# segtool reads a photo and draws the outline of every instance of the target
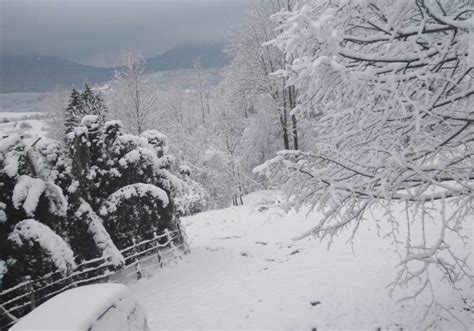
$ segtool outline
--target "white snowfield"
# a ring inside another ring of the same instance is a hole
[[[32,138],[45,137],[47,133],[47,125],[44,120],[38,118],[43,115],[41,112],[4,112],[0,111],[0,137],[7,135],[11,135],[17,133],[31,136]]]
[[[191,245],[191,253],[173,267],[162,269],[150,278],[139,281],[130,287],[147,311],[150,329],[232,329],[236,328],[267,329],[374,330],[381,326],[382,330],[419,329],[435,321],[429,318],[422,320],[429,298],[423,295],[415,300],[397,303],[397,298],[389,298],[386,286],[396,277],[396,264],[400,261],[388,241],[378,236],[373,220],[369,219],[356,236],[354,246],[345,243],[349,234],[340,236],[328,252],[326,243],[310,238],[294,242],[291,238],[300,234],[314,225],[314,219],[305,219],[304,213],[284,215],[271,209],[261,213],[251,212],[249,207],[245,206],[201,213],[183,220]],[[453,318],[449,321],[437,321],[443,330],[462,330],[470,327],[474,321],[472,311],[468,311],[459,294],[435,279],[437,299],[452,313],[456,315],[463,324]],[[472,309],[472,284],[465,283],[462,294]],[[472,250],[472,246],[460,248],[468,252]]]

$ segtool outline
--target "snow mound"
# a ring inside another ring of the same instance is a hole
[[[257,191],[243,196],[243,201],[244,205],[248,206],[250,211],[256,211],[261,212],[269,209],[274,207],[278,208],[283,200],[283,196],[280,191],[272,190],[263,190]]]
[[[118,323],[110,323],[106,329],[111,329],[113,324],[113,330],[121,330],[125,327],[129,328],[133,321],[129,321],[122,324],[122,319],[134,316],[133,309],[141,309],[127,287],[121,284],[94,284],[75,288],[64,292],[47,301],[38,307],[19,321],[11,330],[35,330],[39,329],[44,330],[95,330],[99,329],[102,321],[102,317],[109,318],[111,314]],[[141,325],[140,330],[145,328]]]

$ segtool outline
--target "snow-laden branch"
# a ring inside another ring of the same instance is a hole
[[[401,2],[374,1],[358,2],[313,0],[292,11],[281,12],[273,16],[281,32],[270,44],[284,52],[289,65],[278,73],[299,90],[299,106],[292,112],[306,119],[316,134],[315,144],[303,152],[283,152],[257,169],[283,181],[290,207],[308,204],[323,214],[316,225],[300,237],[312,234],[322,238],[335,236],[343,229],[352,228],[355,232],[366,213],[381,206],[387,210],[386,222],[395,228],[388,236],[396,246],[403,245],[407,254],[401,254],[400,272],[394,284],[399,285],[424,279],[418,293],[429,289],[428,273],[434,266],[454,282],[473,277],[464,257],[457,256],[450,249],[449,237],[465,241],[461,233],[472,213],[474,202],[474,114],[472,110],[474,99],[473,79],[474,51],[472,47],[474,7],[468,2],[459,0],[453,1],[409,0]],[[421,224],[423,236],[416,236],[412,231],[402,239],[398,233],[402,220],[393,216],[392,209],[405,204],[410,227]],[[436,220],[440,235],[434,240],[424,240],[425,227],[434,226],[424,221],[426,213]],[[420,263],[425,265],[420,271]]]

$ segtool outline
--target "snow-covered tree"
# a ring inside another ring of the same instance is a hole
[[[464,278],[472,281],[473,277],[465,256],[457,256],[451,247],[455,240],[464,241],[463,230],[473,215],[474,164],[473,61],[474,9],[470,1],[377,1],[335,1],[313,0],[297,8],[274,16],[281,32],[273,43],[285,53],[288,65],[282,73],[300,92],[300,104],[294,112],[312,124],[317,138],[315,145],[303,152],[283,152],[263,167],[283,176],[291,205],[306,203],[321,211],[323,216],[315,227],[304,234],[331,238],[347,228],[352,228],[354,235],[370,208],[386,207],[386,224],[394,226],[387,235],[397,247],[402,247],[399,269],[393,285],[415,284],[414,296],[425,290],[434,292],[429,272],[440,271],[453,286]],[[405,204],[410,219],[406,220],[397,219],[391,211],[395,204]],[[439,234],[436,238],[429,237],[427,229],[434,227]],[[442,221],[433,223],[437,217]]]
[[[156,118],[154,113],[158,110],[158,96],[156,90],[150,83],[149,77],[145,73],[145,58],[136,52],[129,51],[122,54],[120,66],[116,71],[113,86],[112,104],[114,117],[122,121],[131,133],[139,135],[148,129],[153,128],[153,124]]]
[[[71,92],[70,98],[66,109],[65,110],[65,118],[64,122],[65,128],[65,132],[66,134],[72,131],[74,127],[78,125],[81,117],[84,115],[81,111],[80,104],[80,93],[74,87]]]
[[[84,83],[84,89],[80,96],[81,106],[83,110],[84,115],[98,115],[103,121],[107,116],[108,110],[105,104],[104,96],[102,94],[100,90],[96,90],[92,89],[88,83]]]
[[[250,100],[266,96],[270,98],[273,107],[279,118],[279,125],[284,149],[299,149],[299,144],[296,114],[290,112],[296,107],[297,92],[293,84],[287,84],[286,77],[273,75],[273,73],[284,68],[288,60],[280,49],[269,43],[277,34],[277,24],[271,20],[271,15],[285,9],[289,9],[294,5],[294,0],[267,0],[252,3],[241,22],[238,28],[231,33],[231,42],[227,50],[232,59],[229,70],[235,86],[240,91],[235,94],[239,96],[240,102],[247,101],[242,110],[246,112]]]
[[[206,119],[210,114],[209,97],[209,93],[206,87],[205,76],[204,78],[202,64],[199,58],[193,60],[193,67],[195,74],[197,82],[198,87],[199,99],[202,117],[202,124],[206,126]]]

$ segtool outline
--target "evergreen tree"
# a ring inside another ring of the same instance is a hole
[[[68,105],[65,111],[65,133],[67,134],[73,131],[73,130],[79,123],[78,113],[80,110],[81,101],[80,98],[80,93],[74,88],[73,87],[71,94]]]
[[[72,90],[69,102],[65,112],[65,133],[67,134],[71,132],[75,127],[80,126],[82,118],[86,115],[97,115],[102,123],[104,123],[107,112],[107,108],[104,100],[100,92],[95,92],[86,82],[84,85],[84,89],[81,93],[75,89]]]
[[[84,83],[84,90],[81,95],[80,99],[81,105],[82,110],[83,108],[82,115],[98,115],[103,122],[106,116],[107,110],[105,103],[101,94],[99,91],[96,92],[92,90],[88,83]]]

